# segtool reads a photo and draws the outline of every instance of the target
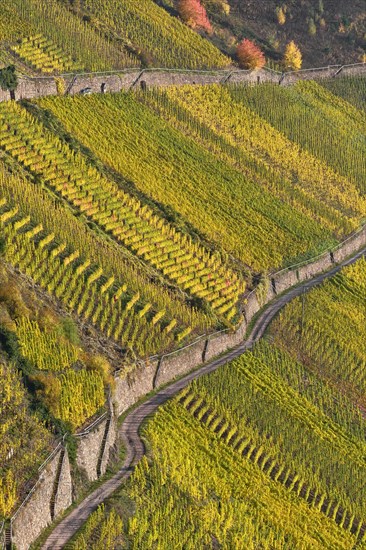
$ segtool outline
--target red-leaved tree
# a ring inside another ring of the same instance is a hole
[[[258,46],[248,39],[245,39],[238,45],[236,53],[240,68],[247,69],[258,69],[262,68],[265,64],[265,58],[264,54]]]
[[[208,18],[206,10],[201,4],[200,0],[179,0],[178,5],[178,11],[180,16],[185,23],[194,29],[201,29],[205,30],[209,34],[213,32],[212,26]]]

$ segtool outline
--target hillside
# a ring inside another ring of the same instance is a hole
[[[363,61],[366,50],[366,39],[365,35],[366,17],[364,2],[360,0],[345,2],[341,0],[304,0],[300,2],[293,0],[282,2],[271,0],[267,1],[250,1],[229,0],[230,15],[218,14],[217,3],[213,0],[204,0],[216,32],[212,39],[223,51],[232,52],[232,44],[244,37],[255,40],[264,50],[268,58],[274,63],[282,58],[286,43],[292,40],[299,46],[303,56],[303,67],[306,68]],[[162,0],[167,4],[169,0]],[[281,9],[282,17],[279,13]]]
[[[3,243],[3,278],[1,286],[1,314],[3,377],[16,377],[19,369],[23,379],[9,401],[11,407],[22,407],[25,425],[37,426],[45,436],[28,438],[31,451],[13,490],[12,485],[17,467],[15,448],[5,432],[1,437],[6,450],[15,454],[10,466],[1,470],[2,489],[13,493],[1,513],[8,518],[45,454],[66,433],[73,433],[106,409],[107,396],[114,387],[111,374],[117,370],[122,378],[134,372],[141,360],[182,347],[202,335],[226,328],[234,330],[242,318],[243,293],[259,283],[266,289],[268,272],[312,256],[335,244],[360,226],[365,218],[365,145],[364,78],[343,79],[335,81],[303,82],[284,88],[274,85],[185,87],[134,93],[45,98],[20,103],[5,102],[0,105],[0,219]],[[298,343],[296,334],[285,344],[300,310],[296,303],[273,330],[277,350],[287,345],[288,365],[317,363],[306,344],[315,338],[303,323],[303,339]],[[363,404],[361,382],[339,379],[333,370],[334,358],[329,350],[329,376],[319,381],[321,395],[325,383],[346,397],[346,411]],[[356,518],[363,517],[362,505],[335,479],[331,486],[343,508]],[[310,479],[308,466],[289,458],[292,450],[276,448],[277,459],[304,479]],[[351,539],[316,512],[312,520],[330,537]],[[358,340],[353,351],[344,351],[352,364],[363,360]],[[329,490],[322,476],[311,476],[311,483],[326,496]],[[351,282],[338,278],[339,303]],[[317,421],[331,412],[315,401]],[[362,322],[362,311],[350,313],[348,324]],[[340,315],[336,311],[318,322],[325,327]],[[337,354],[341,343],[341,327],[334,325]],[[354,309],[363,286],[352,291],[350,299]],[[294,502],[294,513],[302,517],[305,505]],[[286,536],[283,527],[272,525],[280,540]],[[282,487],[274,500],[291,499]],[[297,541],[302,528],[299,522],[290,539]],[[219,413],[236,422],[229,407]],[[187,439],[193,427],[188,419],[184,420]],[[264,448],[260,430],[251,436]],[[22,442],[20,424],[11,431]],[[273,482],[260,478],[265,493]],[[258,518],[254,522],[261,534],[265,528]],[[238,367],[247,369],[247,358],[237,362]],[[348,334],[359,333],[361,325],[353,326]],[[285,416],[282,423],[290,425],[294,420]],[[245,476],[254,476],[253,463]],[[319,444],[309,439],[306,449]],[[326,303],[316,315],[327,313]],[[339,418],[350,415],[341,408]],[[213,435],[204,434],[204,441],[212,440]],[[44,420],[52,435],[40,425]],[[75,440],[71,437],[70,448],[75,450]],[[358,480],[359,470],[350,471]],[[315,471],[324,467],[314,462]]]
[[[303,54],[303,67],[362,62],[366,53],[364,4],[361,0],[344,3],[337,0],[292,2],[240,2],[236,0],[202,0],[202,6],[206,8],[213,30],[209,32],[192,27],[188,18],[187,25],[180,16],[178,0],[74,0],[4,0],[0,17],[0,65],[15,64],[19,73],[33,76],[92,71],[106,71],[139,67],[160,67],[192,69],[226,68],[237,66],[236,47],[243,38],[254,40],[264,51],[268,66],[283,70],[281,63],[286,44],[294,39]]]
[[[131,390],[137,378],[151,391],[168,380],[164,359],[186,353],[186,347],[202,341],[197,362],[204,361],[214,336],[232,336],[242,324],[250,290],[256,289],[259,307],[276,286],[271,279],[277,271],[328,251],[362,227],[366,218],[366,78],[342,77],[284,85],[197,84],[143,89],[110,93],[70,95],[74,73],[124,70],[157,67],[203,70],[236,68],[235,48],[244,36],[255,40],[265,51],[268,66],[282,71],[281,59],[286,43],[294,39],[303,53],[304,67],[359,62],[366,55],[364,2],[251,2],[203,0],[214,32],[192,29],[180,19],[176,0],[3,0],[0,15],[0,68],[14,64],[19,76],[51,77],[55,96],[0,102],[0,536],[11,531],[10,518],[38,478],[40,464],[60,445],[45,525],[57,516],[55,502],[65,461],[71,460],[70,502],[106,471],[109,456],[118,456],[118,438],[109,446],[109,430],[118,415],[145,394]],[[365,410],[365,260],[360,261],[317,289],[293,301],[272,324],[265,340],[230,364],[192,384],[154,416],[143,429],[148,451],[119,496],[93,514],[74,548],[172,548],[251,548],[364,548],[366,535],[366,513],[363,495]],[[89,476],[84,433],[94,436],[95,474]],[[88,426],[101,419],[106,422],[88,433]]]
[[[108,387],[111,382],[108,360],[99,354],[98,335],[89,332],[89,339],[84,335],[80,338],[79,328],[53,300],[39,289],[25,276],[17,272],[1,259],[0,266],[0,360],[1,396],[0,421],[1,425],[0,518],[9,517],[37,480],[38,468],[56,446],[61,436],[65,435],[71,449],[74,444],[71,434],[89,418],[104,409]],[[104,348],[103,353],[109,351]]]
[[[14,63],[20,72],[32,75],[108,70],[144,66],[184,67],[192,69],[229,66],[230,60],[222,54],[212,44],[155,5],[152,0],[115,2],[110,0],[83,2],[78,9],[76,4],[54,0],[21,0],[11,1],[5,0],[0,19],[0,59],[5,63]]]
[[[365,442],[364,393],[364,339],[366,262],[363,258],[314,290],[291,302],[270,327],[267,337],[240,358],[193,382],[149,421],[142,432],[149,454],[140,462],[126,487],[90,519],[71,547],[76,549],[82,541],[97,545],[100,540],[109,548],[117,548],[120,542],[137,549],[150,548],[156,544],[167,550],[173,544],[180,548],[214,547],[219,548],[255,548],[259,545],[265,548],[364,548],[366,528],[363,492]],[[105,526],[111,521],[110,508],[120,518],[118,528],[106,535]]]

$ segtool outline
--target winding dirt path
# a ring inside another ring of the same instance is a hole
[[[84,499],[68,516],[57,525],[44,544],[41,550],[58,550],[62,548],[83,524],[91,513],[107,498],[120,487],[124,480],[130,476],[134,467],[144,455],[145,451],[144,445],[139,435],[139,429],[143,421],[154,413],[164,403],[178,393],[193,380],[203,375],[214,371],[221,366],[241,355],[263,336],[266,329],[274,317],[287,303],[304,292],[320,284],[326,279],[335,275],[343,267],[351,264],[366,254],[366,246],[354,255],[328,271],[317,276],[291,289],[287,293],[280,296],[273,301],[259,314],[248,338],[243,343],[216,359],[205,364],[197,370],[186,375],[179,380],[170,384],[133,410],[127,415],[121,427],[121,433],[126,449],[126,457],[123,465],[117,473]]]

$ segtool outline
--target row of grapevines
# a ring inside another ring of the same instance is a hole
[[[151,548],[158,543],[161,550],[174,547],[199,548],[212,545],[213,541],[222,547],[235,549],[248,548],[284,549],[303,548],[352,548],[356,539],[348,532],[344,531],[314,508],[310,508],[300,499],[290,494],[282,485],[271,480],[255,464],[242,458],[205,428],[182,408],[173,402],[160,411],[148,425],[144,432],[152,447],[153,461],[150,466],[145,458],[138,465],[132,477],[129,494],[136,501],[136,513],[129,521],[129,532],[132,548],[140,549]]]
[[[309,365],[323,378],[327,379],[343,393],[347,394],[363,410],[366,405],[365,397],[366,381],[366,331],[365,327],[366,271],[366,261],[362,259],[316,289],[300,298],[295,299],[282,311],[277,320],[273,323],[272,330],[276,342],[282,342],[292,355]]]
[[[2,2],[1,10],[0,25],[0,34],[1,40],[13,40],[19,37],[26,36],[31,30],[30,25],[19,17],[19,13],[16,6],[14,2]]]
[[[366,116],[347,102],[333,95],[316,82],[304,81],[288,87],[282,87],[269,84],[255,87],[245,86],[236,86],[230,90],[237,101],[251,108],[291,140],[297,143],[312,154],[321,159],[338,172],[355,183],[363,194],[365,190],[366,166],[364,159],[366,154],[365,130],[366,124]]]
[[[218,159],[195,142],[176,130],[129,94],[114,94],[107,97],[69,98],[42,99],[41,106],[51,110],[60,119],[70,133],[74,134],[103,160],[148,195],[179,212],[209,240],[220,244],[222,248],[255,269],[266,269],[283,263],[284,259],[304,253],[333,239],[330,229],[335,230],[340,226],[349,231],[355,224],[345,219],[343,224],[339,213],[333,209],[318,221],[324,208],[319,201],[311,208],[304,209],[304,201],[296,208],[285,202],[288,190],[276,197],[270,188],[259,187],[256,181]],[[262,180],[268,180],[264,169]]]
[[[348,435],[344,427],[333,421],[318,408],[304,397],[299,395],[274,375],[264,361],[254,353],[246,353],[227,368],[199,381],[193,386],[201,397],[210,404],[233,426],[237,426],[240,433],[251,438],[252,443],[263,451],[265,455],[275,458],[280,465],[296,473],[306,485],[329,499],[335,499],[341,506],[359,519],[366,517],[366,508],[363,496],[363,480],[365,473],[365,467],[362,456],[365,452],[365,443]]]
[[[44,233],[42,224],[33,223],[29,216],[25,217],[19,212],[18,206],[13,207],[3,200],[3,209],[0,213],[0,221],[6,241],[6,260],[18,267],[49,292],[55,294],[67,307],[95,325],[126,348],[134,349],[139,355],[149,354],[159,349],[168,348],[174,337],[172,321],[164,320],[165,310],[154,312],[151,304],[141,303],[139,293],[130,293],[127,283],[118,283],[114,276],[107,278],[103,275],[103,269],[97,265],[93,266],[88,258],[79,258],[80,254],[78,250],[73,250],[64,243],[57,243],[53,234]]]
[[[352,104],[357,108],[366,112],[366,80],[364,76],[358,76],[356,77],[347,77],[327,79],[321,81],[321,84],[334,94],[340,96],[348,102]]]
[[[11,47],[12,51],[18,55],[24,60],[38,70],[44,73],[65,72],[69,72],[78,68],[71,58],[64,54],[57,45],[43,37],[42,35],[35,35],[23,39],[20,44],[16,44]]]
[[[180,286],[188,293],[207,302],[215,313],[227,321],[231,321],[237,314],[236,304],[240,293],[244,290],[244,286],[233,271],[229,270],[220,260],[188,237],[176,230],[162,218],[157,216],[150,208],[126,193],[121,191],[116,184],[103,177],[94,169],[87,166],[83,157],[76,153],[36,122],[34,118],[16,104],[10,103],[1,107],[0,117],[3,133],[0,129],[0,145],[10,154],[15,157],[50,188],[57,192],[105,231],[112,234],[116,240],[164,274],[167,279]]]
[[[17,329],[16,331],[22,355],[35,367],[40,370],[45,370],[56,371],[68,369],[78,358],[78,349],[68,341],[61,338],[60,332],[56,329],[45,331],[41,330],[37,321],[33,321],[25,317],[23,317],[17,321]]]
[[[5,35],[8,40],[14,41],[32,35],[40,34],[55,44],[81,68],[92,71],[119,69],[137,66],[139,62],[125,50],[109,40],[97,30],[90,27],[87,22],[82,21],[56,0],[5,0],[5,13],[9,11],[9,17],[13,17],[19,24],[12,24],[6,31]]]
[[[163,9],[159,7],[151,0],[86,0],[83,4],[85,12],[90,14],[93,18],[110,28],[129,45],[141,53],[155,66],[165,67],[197,69],[214,68],[219,68],[229,66],[231,61],[207,40],[192,31],[176,18],[171,16]]]
[[[7,363],[1,358],[0,363],[0,427],[0,519],[4,517],[9,516],[20,496],[20,490],[23,484],[35,473],[38,466],[50,450],[51,436],[37,418],[30,413],[25,391],[15,365]]]
[[[110,512],[106,511],[104,504],[101,504],[96,511],[91,514],[82,529],[68,546],[68,550],[114,550],[118,542],[121,542],[121,535],[123,528],[123,521],[113,508]]]

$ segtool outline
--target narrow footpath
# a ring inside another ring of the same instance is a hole
[[[263,311],[259,313],[248,338],[241,344],[218,358],[213,360],[159,391],[150,398],[129,413],[126,417],[120,429],[122,438],[126,449],[126,457],[123,465],[118,472],[89,495],[66,517],[57,525],[44,544],[41,550],[61,550],[70,539],[83,524],[91,513],[107,498],[122,485],[125,479],[130,476],[135,466],[145,454],[145,447],[139,435],[139,429],[145,419],[155,413],[157,408],[173,397],[193,380],[203,375],[214,371],[221,366],[245,353],[250,348],[262,337],[271,321],[280,310],[294,298],[320,284],[326,279],[333,276],[345,266],[353,263],[366,254],[366,246],[357,253],[328,271],[298,285],[273,300]]]

